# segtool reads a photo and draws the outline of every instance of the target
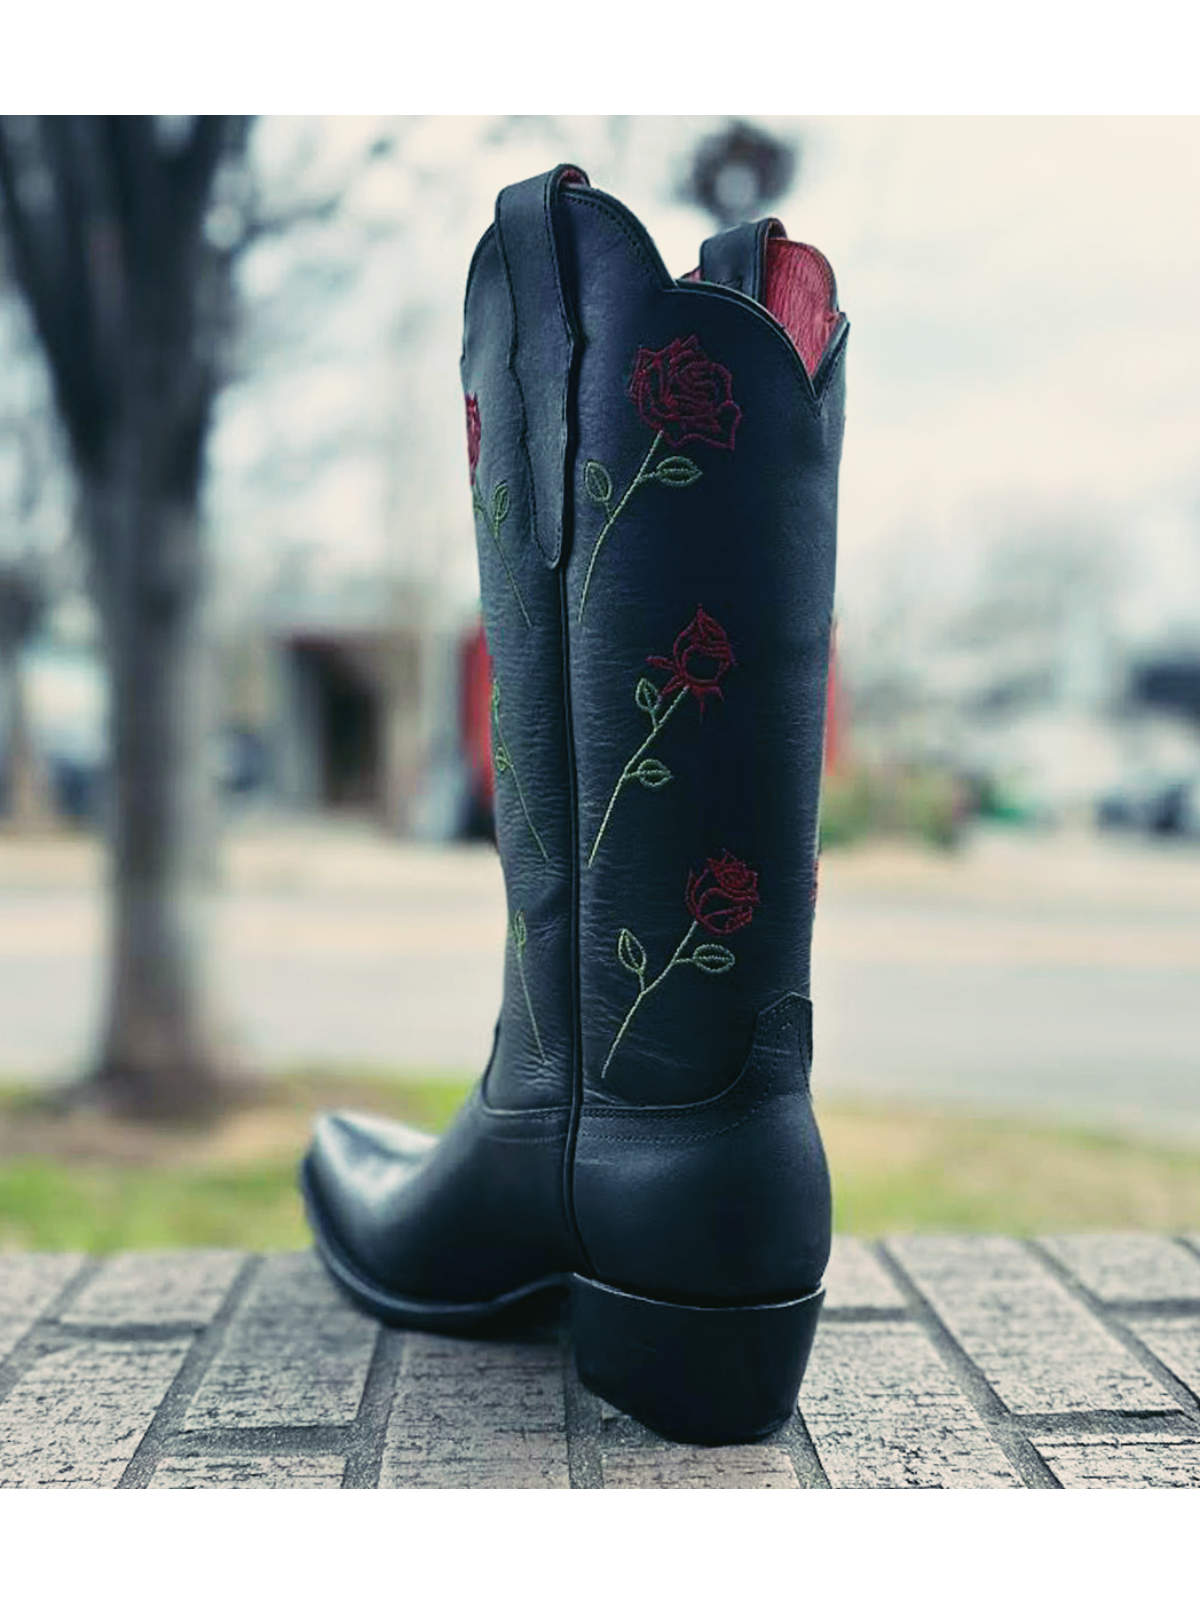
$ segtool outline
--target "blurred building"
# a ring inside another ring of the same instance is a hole
[[[332,585],[289,584],[268,597],[260,622],[268,656],[262,730],[270,751],[271,793],[284,808],[305,812],[353,812],[375,818],[390,831],[433,839],[456,838],[484,831],[490,795],[487,663],[477,616],[441,605],[412,585],[354,575]]]
[[[1160,630],[1157,639],[1131,638],[1110,593],[1069,570],[1061,552],[1050,551],[1042,562],[1025,550],[1007,578],[994,576],[937,611],[933,606],[895,609],[867,633],[843,633],[844,712],[856,758],[880,768],[925,766],[957,775],[998,814],[1038,821],[1089,820],[1101,808],[1116,816],[1122,792],[1169,795],[1193,787],[1200,796],[1200,613],[1193,625]]]

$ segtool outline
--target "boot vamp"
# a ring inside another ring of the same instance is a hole
[[[346,1206],[362,1213],[364,1219],[370,1214],[386,1211],[397,1193],[410,1179],[437,1143],[436,1137],[395,1121],[369,1114],[340,1111],[319,1118],[314,1129],[313,1163],[324,1194],[343,1196]]]
[[[318,1216],[314,1219],[346,1262],[371,1286],[400,1299],[456,1305],[479,1304],[572,1268],[573,1248],[563,1206],[562,1162],[570,1111],[498,1112],[485,1105],[477,1089],[441,1140],[385,1119],[341,1112],[325,1115],[317,1124],[307,1166]]]
[[[401,1123],[366,1114],[338,1111],[318,1118],[306,1167],[323,1226],[352,1263],[380,1282],[387,1282],[388,1235],[396,1217],[405,1208],[405,1192],[437,1143],[434,1137]]]

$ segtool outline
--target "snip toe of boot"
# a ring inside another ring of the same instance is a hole
[[[303,1183],[313,1224],[323,1241],[336,1247],[373,1276],[381,1271],[389,1217],[398,1191],[407,1184],[437,1142],[436,1138],[396,1122],[367,1114],[336,1112],[323,1115],[315,1123],[312,1143],[303,1165]]]
[[[339,1111],[323,1115],[315,1122],[311,1156],[318,1179],[331,1190],[350,1187],[365,1198],[382,1187],[390,1190],[398,1177],[405,1178],[437,1142],[435,1137],[397,1122],[370,1114]]]

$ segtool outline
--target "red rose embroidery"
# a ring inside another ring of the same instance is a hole
[[[481,423],[477,395],[466,395],[465,400],[470,484],[474,486],[480,454],[481,438]]]
[[[732,379],[729,370],[707,357],[695,335],[675,340],[661,351],[639,349],[628,392],[644,425],[664,434],[673,448],[694,439],[720,449],[732,450],[742,412],[732,397]]]
[[[706,868],[698,875],[689,870],[685,897],[688,910],[698,923],[713,934],[727,935],[748,925],[752,920],[754,907],[760,904],[757,883],[758,874],[726,850],[720,860],[709,858]]]
[[[672,659],[660,657],[647,657],[649,665],[669,671],[672,675],[660,692],[663,699],[683,687],[694,695],[703,714],[705,695],[712,695],[724,699],[719,681],[736,661],[725,630],[699,606],[695,618],[675,639]]]
[[[676,638],[671,659],[655,656],[647,658],[649,665],[668,671],[670,680],[659,691],[648,677],[639,680],[634,693],[635,704],[650,718],[651,730],[624,766],[611,795],[586,863],[592,866],[622,789],[635,781],[650,790],[659,789],[672,780],[673,775],[660,759],[647,757],[647,752],[690,693],[697,702],[702,718],[707,694],[724,699],[718,682],[736,661],[725,630],[699,606],[694,619]]]
[[[638,990],[607,1053],[600,1075],[603,1079],[639,1007],[665,980],[676,967],[689,966],[711,977],[729,972],[736,964],[736,956],[724,944],[701,944],[685,955],[699,926],[717,935],[727,935],[749,924],[760,901],[757,889],[757,874],[726,850],[720,861],[710,858],[702,874],[689,871],[685,899],[693,920],[665,967],[651,982],[646,982],[647,950],[630,928],[620,929],[616,953],[621,966],[638,978]]]
[[[584,462],[583,486],[588,497],[605,511],[605,520],[593,545],[579,599],[578,618],[582,624],[596,562],[609,533],[636,491],[652,482],[676,492],[688,488],[703,478],[703,471],[688,455],[670,455],[651,470],[651,463],[664,440],[675,449],[692,439],[731,452],[742,413],[732,396],[732,379],[728,369],[709,359],[694,334],[656,351],[639,348],[627,391],[641,422],[654,432],[654,438],[632,482],[619,496],[608,468],[595,458]]]

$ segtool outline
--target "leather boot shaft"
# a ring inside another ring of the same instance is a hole
[[[466,301],[463,374],[485,627],[492,662],[497,828],[511,911],[506,997],[488,1095],[495,1103],[563,1104],[584,1083],[589,1097],[653,1105],[690,1103],[725,1090],[744,1063],[758,1012],[787,994],[808,995],[820,781],[835,566],[837,477],[843,425],[844,318],[812,379],[787,335],[756,301],[718,284],[673,281],[638,220],[566,168],[506,191],[472,264]],[[705,245],[705,268],[721,271],[729,250],[718,240]],[[557,1063],[579,1054],[565,1081]]]
[[[788,335],[757,303],[721,285],[672,281],[643,228],[618,202],[593,192],[566,188],[557,214],[580,327],[572,537],[566,575],[572,754],[578,810],[582,1070],[587,1100],[663,1106],[704,1100],[727,1089],[744,1065],[759,1012],[788,995],[808,996],[823,740],[835,568],[837,477],[843,429],[843,321],[812,381]]]
[[[468,276],[461,371],[465,399],[470,487],[478,555],[484,627],[492,674],[491,734],[495,781],[495,827],[506,887],[508,918],[502,1007],[483,1095],[498,1110],[571,1106],[575,1093],[577,1042],[575,899],[576,836],[572,790],[562,593],[563,439],[572,351],[563,339],[547,339],[562,328],[555,305],[539,303],[547,268],[540,260],[538,230],[560,182],[540,179],[501,194],[495,224],[480,242]]]

